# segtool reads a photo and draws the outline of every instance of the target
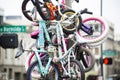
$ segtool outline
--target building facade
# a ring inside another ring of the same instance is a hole
[[[26,71],[24,66],[26,57],[28,54],[22,54],[19,58],[15,58],[15,56],[18,50],[16,47],[15,49],[7,48],[7,49],[0,47],[0,80],[26,80]],[[27,46],[30,46],[27,44],[31,44],[32,40],[33,42],[34,40],[30,38],[30,34],[28,33],[32,32],[32,27],[31,29],[30,23],[24,23],[28,21],[24,21],[20,18],[16,19],[15,17],[15,19],[11,18],[13,19],[8,19],[7,21],[7,18],[4,22],[4,24],[15,25],[17,26],[22,25],[26,26],[26,32],[20,32],[14,33],[18,35],[18,40],[20,43],[20,40],[23,40],[23,45],[25,49]],[[5,33],[6,34],[9,34],[13,32],[8,32],[9,33]],[[4,33],[0,33],[1,35],[4,34]]]

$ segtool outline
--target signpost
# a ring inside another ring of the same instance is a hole
[[[6,33],[10,32],[14,33],[19,32],[26,32],[26,26],[18,25],[2,25],[4,26],[0,26],[0,33]]]

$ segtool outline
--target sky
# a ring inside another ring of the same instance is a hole
[[[4,14],[7,15],[20,15],[21,13],[21,5],[23,0],[0,0],[0,7],[4,9]]]
[[[104,17],[114,24],[115,30],[116,33],[115,34],[120,33],[119,29],[120,31],[120,7],[119,3],[120,5],[120,0],[103,0],[101,1],[103,1],[103,5],[102,9],[103,7],[102,12],[102,16]],[[23,0],[0,0],[0,8],[3,8],[4,9],[4,13],[5,17],[7,15],[21,15],[23,16],[21,9],[21,7]],[[101,0],[81,0],[80,1],[79,5],[75,5],[75,8],[73,9],[77,10],[81,9],[88,8],[88,10],[93,12],[95,16],[96,15],[100,15],[99,16],[101,15],[100,10],[101,6],[100,8],[100,2]]]

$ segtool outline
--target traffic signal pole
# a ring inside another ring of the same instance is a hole
[[[101,67],[101,74],[102,80],[104,80],[103,71],[103,62],[100,63]],[[102,17],[102,11],[103,3],[102,5],[103,1],[101,0],[100,0],[100,14]],[[101,55],[100,60],[103,60],[103,45],[101,43]]]

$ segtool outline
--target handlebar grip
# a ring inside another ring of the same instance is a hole
[[[87,8],[85,8],[85,9],[80,11],[81,15],[82,14],[87,12]]]
[[[93,12],[85,12],[88,14],[93,14]]]
[[[79,3],[79,0],[74,0],[78,3]]]

